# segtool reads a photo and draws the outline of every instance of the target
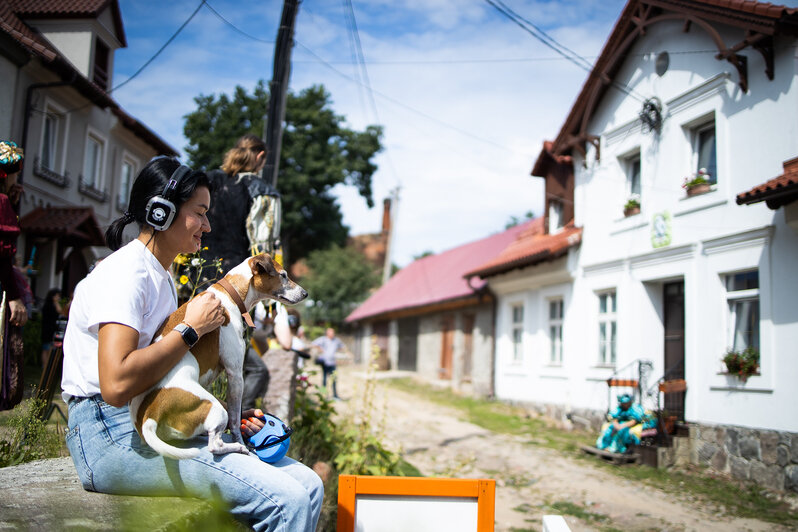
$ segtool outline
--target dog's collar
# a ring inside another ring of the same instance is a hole
[[[250,315],[244,305],[244,303],[237,291],[226,278],[222,278],[217,282],[230,296],[236,304],[241,313],[244,322],[250,327],[254,328],[254,324]]]

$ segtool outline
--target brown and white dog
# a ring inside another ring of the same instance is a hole
[[[307,292],[289,278],[286,272],[266,253],[249,258],[229,271],[224,278],[209,288],[221,301],[227,315],[224,324],[217,329],[202,336],[177,364],[151,389],[133,398],[128,405],[134,426],[148,445],[161,455],[176,459],[192,458],[199,454],[199,448],[182,448],[166,443],[163,439],[189,439],[204,432],[208,432],[208,450],[214,454],[225,454],[231,452],[248,453],[240,431],[241,404],[243,389],[243,364],[246,346],[243,337],[244,326],[242,319],[252,320],[247,313],[259,302],[269,298],[292,306],[307,297]],[[207,390],[224,368],[227,376],[227,409]],[[184,319],[185,303],[171,315],[157,333],[155,341],[159,340]],[[229,427],[236,440],[232,443],[222,441],[222,433]]]

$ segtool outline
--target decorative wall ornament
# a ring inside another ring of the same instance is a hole
[[[662,117],[662,105],[660,100],[656,97],[651,97],[644,101],[639,115],[644,131],[652,131],[658,134],[661,130],[663,118]]]

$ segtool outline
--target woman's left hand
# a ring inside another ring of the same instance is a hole
[[[242,412],[241,429],[242,435],[247,438],[251,437],[263,428],[265,422],[259,417],[265,416],[261,409],[249,409]]]

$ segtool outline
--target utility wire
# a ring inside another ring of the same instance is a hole
[[[136,72],[123,82],[112,88],[109,92],[109,94],[114,91],[125,85],[135,78],[151,63],[156,59],[171,42],[175,39],[194,17],[204,5],[208,5],[205,0],[201,0],[199,4],[192,13],[175,32],[161,47],[158,51],[145,62]]]
[[[268,44],[273,44],[276,42],[272,40],[267,40],[256,37],[242,30],[235,25],[223,16],[206,1],[203,1],[206,7],[218,18],[223,22],[229,26],[234,30],[244,36],[252,40]]]
[[[108,96],[134,79],[161,54],[168,45],[176,38],[195,16],[204,5],[207,5],[205,0],[201,0],[199,4],[191,14],[172,35],[138,70],[124,81],[108,90],[105,91]],[[79,111],[93,105],[92,100],[86,103],[68,110],[59,115],[65,116],[71,113]]]
[[[567,48],[540,30],[534,25],[522,18],[499,0],[483,0],[507,18],[516,24],[543,44],[561,55],[575,65],[591,74],[593,71],[592,67],[585,59],[571,51]],[[610,84],[633,99],[637,100],[641,103],[645,102],[646,98],[638,94],[630,88],[614,80],[610,80]]]
[[[380,125],[381,121],[369,77],[365,59],[362,48],[353,5],[351,0],[344,0],[345,8],[345,16],[349,30],[350,38],[350,42],[354,49],[358,67],[362,74],[362,79],[364,83],[374,117],[376,123]],[[401,182],[396,171],[389,151],[385,150],[385,156],[388,168],[394,179],[397,191],[401,186]]]

